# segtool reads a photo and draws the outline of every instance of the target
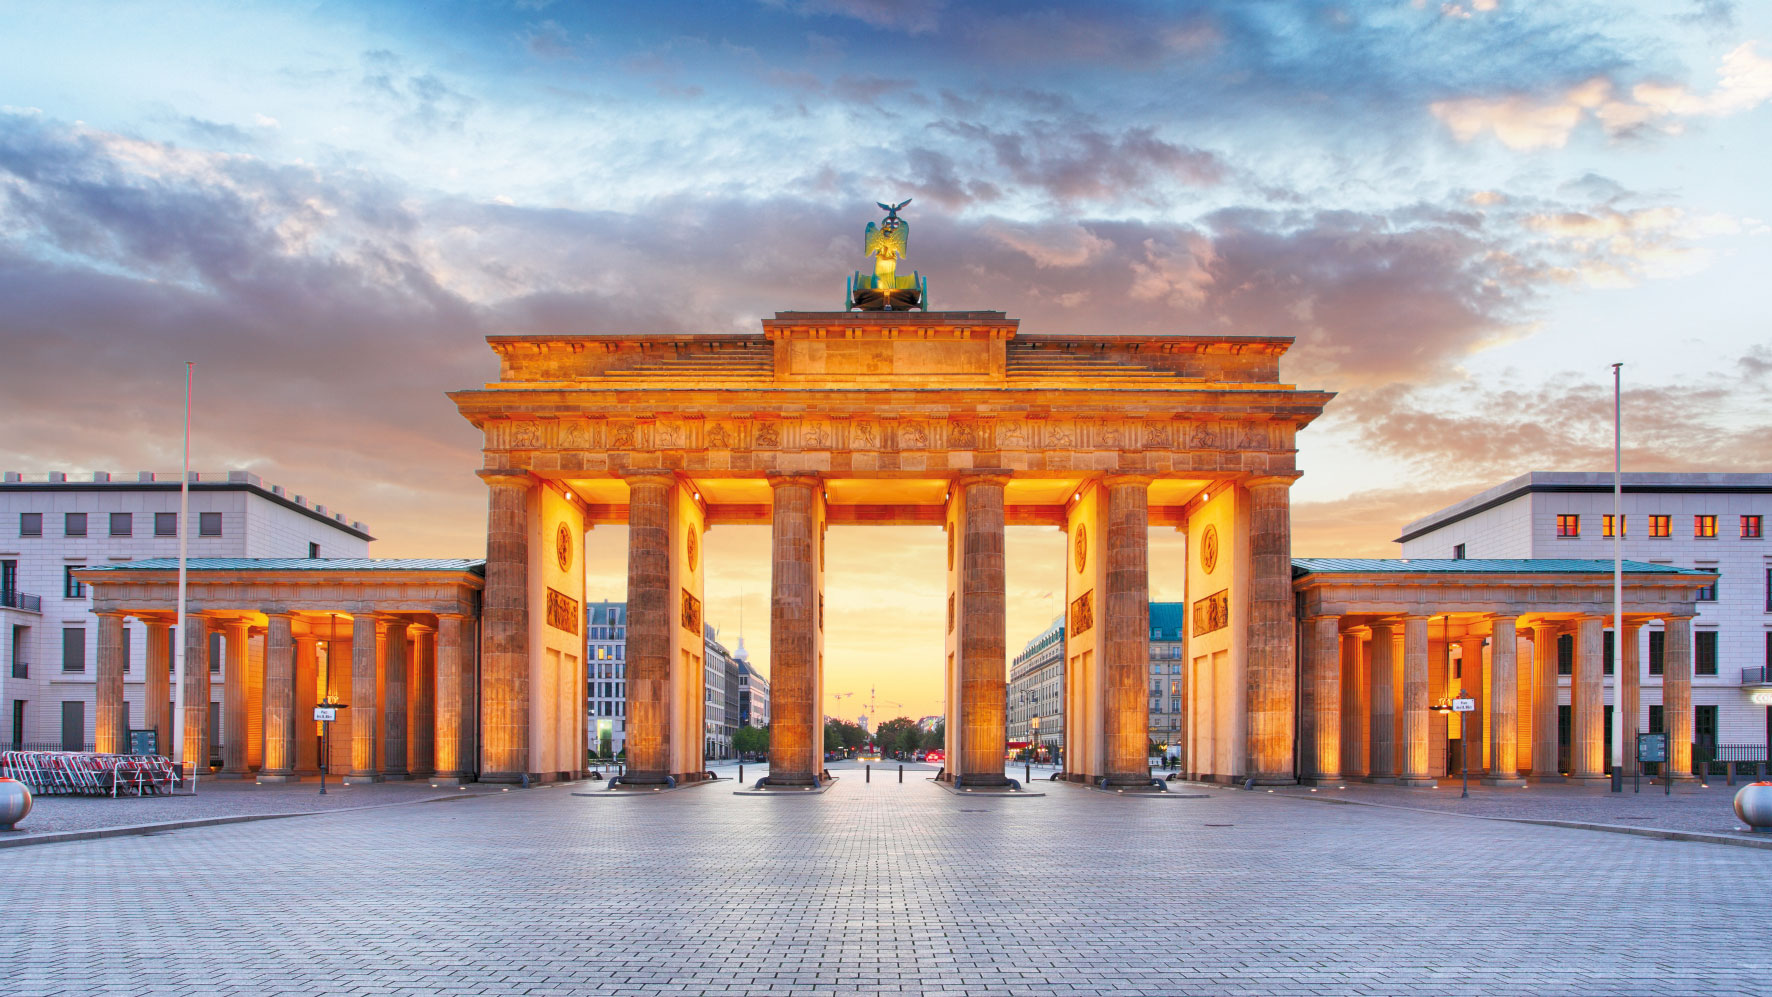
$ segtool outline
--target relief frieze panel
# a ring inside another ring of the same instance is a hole
[[[936,451],[1045,451],[1051,453],[1126,450],[1205,454],[1228,453],[1283,453],[1292,449],[1297,428],[1287,422],[1259,420],[1220,421],[1129,417],[1068,418],[1024,417],[946,419],[936,416],[753,418],[714,415],[709,417],[511,419],[488,422],[485,431],[488,451],[632,451],[661,450],[915,452]]]

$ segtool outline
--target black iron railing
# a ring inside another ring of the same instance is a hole
[[[1772,684],[1768,674],[1769,670],[1767,666],[1743,667],[1741,685],[1757,685]]]
[[[0,607],[15,608],[35,612],[41,612],[41,600],[39,596],[14,590],[0,589]]]

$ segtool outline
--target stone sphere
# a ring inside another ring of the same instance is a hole
[[[1764,781],[1750,784],[1741,788],[1734,798],[1734,808],[1738,817],[1751,828],[1772,828],[1772,782]]]
[[[12,830],[15,824],[25,818],[33,807],[33,797],[28,787],[23,783],[10,778],[0,777],[0,830]]]

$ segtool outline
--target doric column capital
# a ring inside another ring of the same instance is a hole
[[[537,479],[526,469],[520,468],[483,468],[474,472],[490,486],[532,487]]]
[[[1141,486],[1147,487],[1157,479],[1154,475],[1136,472],[1114,472],[1103,475],[1100,480],[1104,487]]]
[[[113,619],[121,621],[132,615],[126,611],[118,610],[103,610],[101,611],[94,611],[94,615],[98,617],[102,620],[109,620]]]
[[[1295,472],[1287,474],[1276,474],[1254,475],[1243,479],[1242,484],[1246,489],[1269,488],[1288,488],[1303,474]]]
[[[765,475],[767,481],[772,489],[791,486],[818,488],[821,487],[822,480],[818,474],[804,471],[768,471]]]
[[[974,468],[960,471],[953,479],[953,483],[962,487],[983,484],[1007,485],[1012,476],[1012,471],[1008,469],[994,468]]]

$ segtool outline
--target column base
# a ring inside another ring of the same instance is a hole
[[[261,773],[257,778],[257,782],[268,784],[279,784],[301,782],[301,776],[291,773]]]
[[[411,776],[405,772],[398,772],[386,771],[381,774],[383,781],[394,782],[410,780]]]
[[[1528,783],[1524,778],[1512,778],[1486,777],[1478,781],[1481,785],[1494,787],[1517,788],[1525,787]]]
[[[1298,784],[1308,786],[1342,785],[1348,780],[1337,774],[1322,774],[1324,775],[1302,777],[1298,780]]]
[[[1413,788],[1423,788],[1430,789],[1437,788],[1438,784],[1437,780],[1432,778],[1424,778],[1404,777],[1396,780],[1395,784],[1406,787]]]
[[[1549,775],[1542,775],[1534,773],[1529,776],[1530,781],[1537,784],[1563,783],[1568,780],[1561,774]]]
[[[1364,776],[1359,780],[1368,784],[1381,785],[1397,784],[1398,778],[1391,776]]]
[[[382,777],[378,774],[351,774],[343,777],[341,781],[344,785],[357,785],[378,783],[382,781]]]

